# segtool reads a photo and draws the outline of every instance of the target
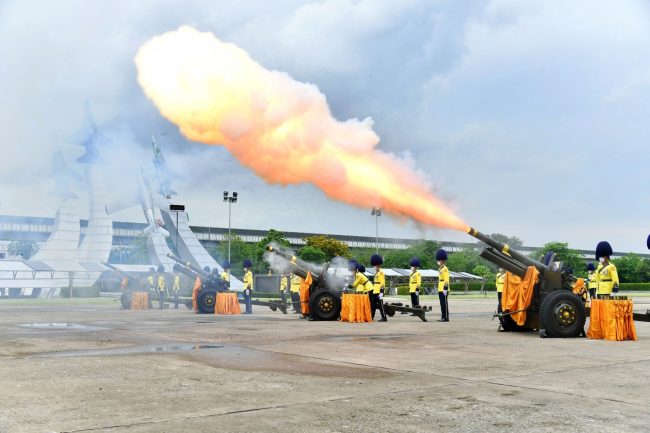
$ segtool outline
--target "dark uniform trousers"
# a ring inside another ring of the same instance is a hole
[[[374,321],[374,319],[376,310],[378,309],[380,313],[382,319],[386,320],[386,316],[383,303],[383,299],[381,298],[380,298],[379,294],[375,294],[371,292],[371,316]],[[384,291],[382,288],[381,292],[383,295]]]
[[[419,306],[419,289],[418,289],[414,292],[412,292],[410,293],[411,301],[412,306],[415,307]]]
[[[448,299],[447,301],[448,295],[445,295],[443,291],[438,291],[440,303],[441,311],[441,319],[444,320],[449,320],[449,316]]]
[[[287,303],[286,302],[286,291],[282,291],[280,292],[281,294],[281,299],[283,304]]]
[[[502,292],[497,292],[498,303],[497,308],[497,312],[500,313],[502,312],[502,302],[501,304],[502,296]]]
[[[161,311],[164,307],[164,298],[165,292],[160,290],[158,292],[159,308]]]
[[[178,309],[179,301],[179,292],[178,290],[174,290],[174,309]]]
[[[298,292],[291,292],[291,299],[294,311],[297,313],[301,313],[300,302],[300,293]]]
[[[252,307],[251,290],[249,289],[245,289],[243,294],[245,302],[245,314],[252,314]]]

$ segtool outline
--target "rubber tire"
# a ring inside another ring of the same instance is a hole
[[[131,307],[133,293],[133,289],[127,287],[123,292],[120,298],[122,308],[125,309],[130,309]]]
[[[312,294],[309,300],[310,314],[311,318],[315,320],[326,321],[332,321],[336,320],[340,317],[341,305],[341,298],[339,294],[329,290],[319,290]],[[321,307],[321,302],[328,300],[331,302],[331,308],[327,311],[323,311]]]
[[[198,312],[204,314],[214,314],[215,312],[217,290],[202,289],[198,295],[197,302]]]
[[[567,290],[555,290],[546,296],[542,301],[540,308],[540,327],[545,330],[548,337],[566,338],[579,337],[583,332],[586,319],[586,312],[583,304],[579,297]],[[555,309],[562,303],[569,304],[574,307],[576,314],[575,321],[569,326],[562,325],[555,320]]]
[[[387,316],[392,317],[394,317],[395,313],[395,310],[393,309],[386,309],[386,312]]]

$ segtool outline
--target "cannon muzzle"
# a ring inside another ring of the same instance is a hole
[[[101,264],[113,271],[119,275],[126,278],[134,278],[134,277],[130,275],[116,267],[106,262],[103,262],[102,260]]]

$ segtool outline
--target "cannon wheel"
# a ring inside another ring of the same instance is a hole
[[[130,309],[132,301],[133,289],[129,288],[126,288],[123,292],[120,298],[122,309]]]
[[[317,320],[328,321],[336,320],[340,317],[341,303],[340,295],[330,290],[318,290],[311,296],[309,300],[310,314],[313,319]]]
[[[545,330],[548,336],[565,338],[570,337],[577,337],[583,332],[586,318],[586,311],[580,299],[574,294],[567,290],[556,290],[547,295],[542,301],[540,309],[540,316],[541,328]]]
[[[197,306],[200,313],[205,314],[214,314],[215,310],[216,300],[216,296],[217,292],[213,290],[208,290],[204,289],[199,292],[197,302]]]
[[[521,332],[529,330],[523,326],[519,326],[511,316],[512,315],[504,315],[499,319],[504,330],[508,332]]]

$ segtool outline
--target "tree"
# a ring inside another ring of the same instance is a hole
[[[248,244],[242,240],[240,236],[236,235],[231,235],[230,241],[231,247],[231,256],[230,260],[231,264],[231,273],[238,275],[243,275],[243,261],[246,259],[256,260],[256,245]],[[228,259],[228,238],[226,234],[225,240],[218,245],[218,256],[223,261]],[[260,264],[256,261],[255,266]]]
[[[20,256],[23,260],[28,260],[38,251],[39,247],[37,243],[33,241],[13,241],[7,245],[7,252],[12,256]]]
[[[555,261],[561,261],[564,267],[570,267],[576,276],[581,277],[586,277],[586,265],[581,255],[575,250],[569,248],[568,243],[556,242],[551,242],[546,244],[538,251],[531,253],[531,257],[537,260],[541,257],[543,257],[549,252],[555,253]]]
[[[489,281],[492,281],[496,279],[496,274],[491,271],[487,266],[483,265],[477,265],[472,269],[471,273],[478,276],[482,277]]]
[[[450,254],[447,263],[448,268],[452,271],[473,273],[474,270],[477,266],[482,265],[488,267],[485,261],[479,257],[479,253],[473,249],[466,249]]]
[[[310,246],[304,246],[299,250],[298,254],[299,258],[308,262],[314,263],[318,264],[326,262],[326,254],[321,250],[317,248]]]
[[[316,236],[312,236],[305,239],[307,246],[310,246],[319,249],[324,252],[326,256],[326,260],[331,260],[334,256],[350,257],[350,250],[348,244],[335,238],[324,235],[318,235]]]
[[[639,257],[633,254],[629,254],[618,259],[612,260],[617,269],[619,279],[621,283],[634,282],[644,282],[648,280],[648,271],[650,271],[650,262]]]
[[[523,246],[523,241],[517,237],[516,236],[510,237],[500,233],[494,233],[489,236],[496,240],[503,243],[507,244],[511,247],[515,248]]]
[[[144,234],[140,234],[134,238],[133,244],[133,248],[129,249],[128,258],[124,258],[126,262],[132,264],[150,264],[151,262],[147,246],[148,235]]]

